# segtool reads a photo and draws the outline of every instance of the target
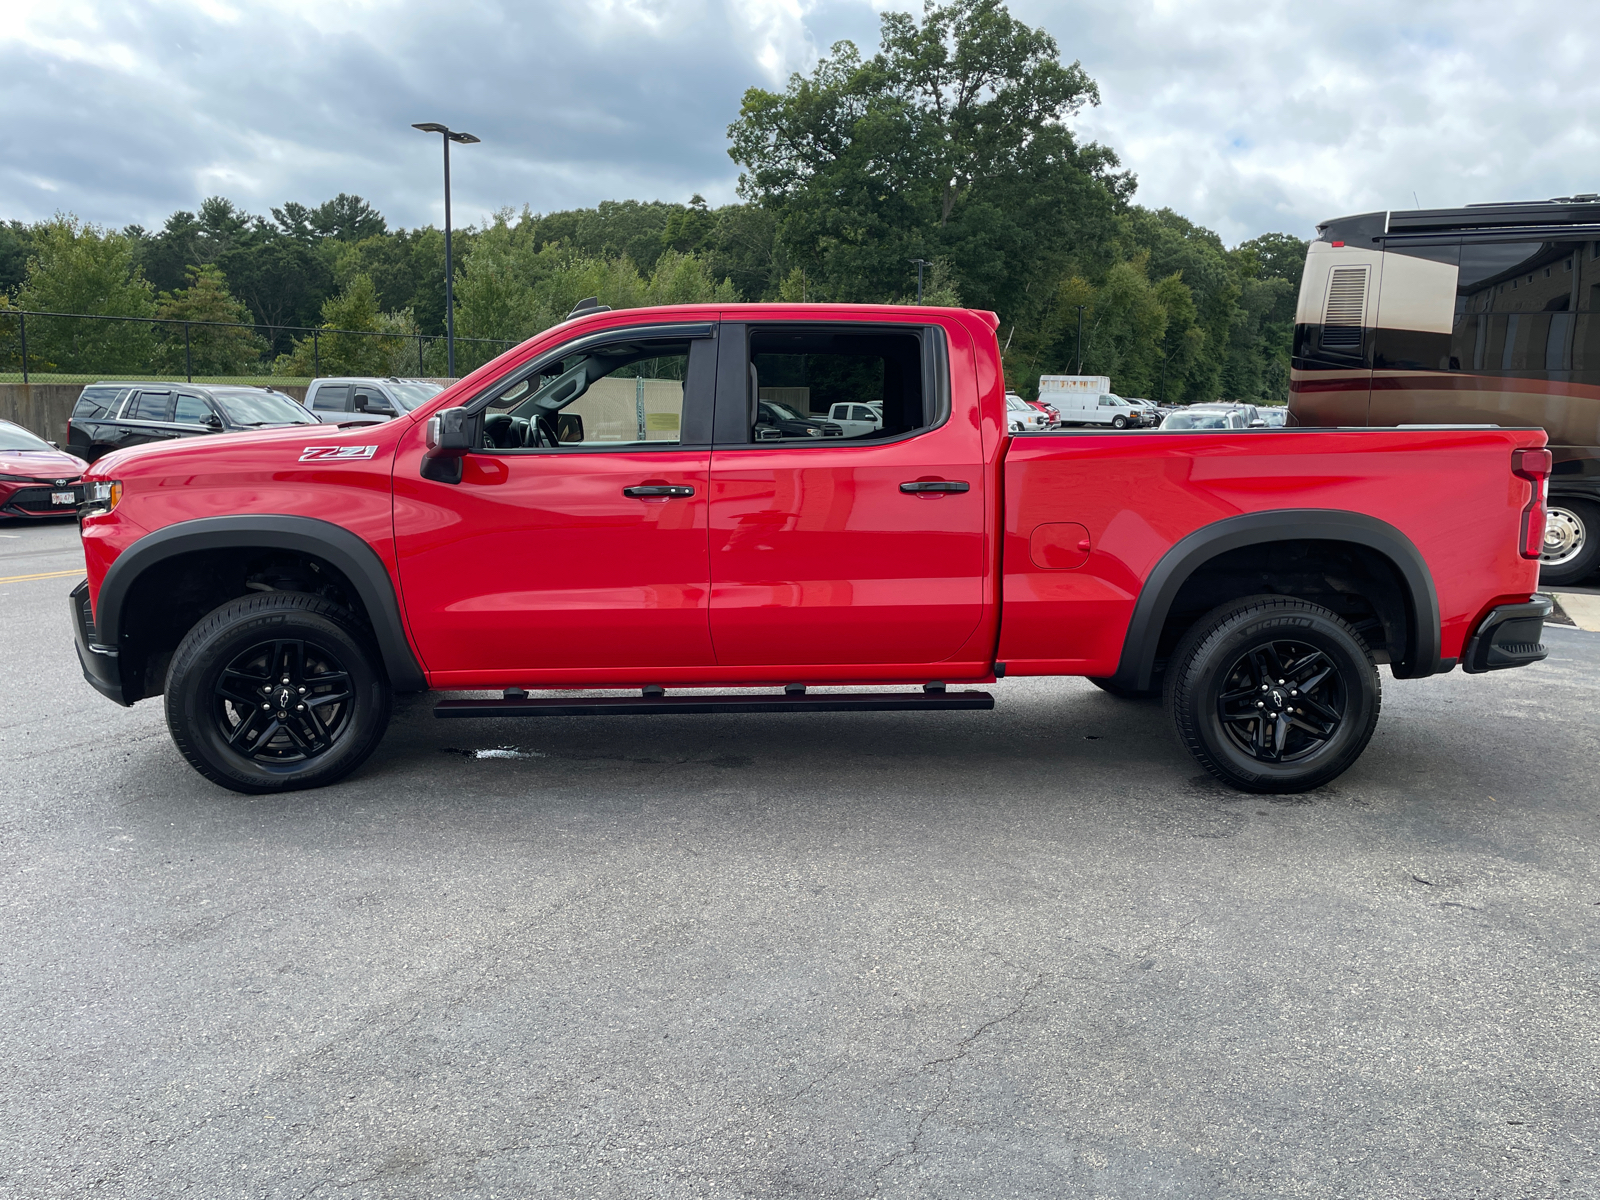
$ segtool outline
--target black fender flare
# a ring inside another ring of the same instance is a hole
[[[119,647],[121,615],[130,589],[146,570],[170,558],[199,551],[250,548],[289,550],[321,558],[340,571],[359,594],[392,685],[399,692],[426,690],[426,678],[408,642],[396,592],[387,570],[370,544],[350,530],[321,519],[282,514],[264,514],[199,518],[164,527],[136,541],[115,559],[102,580],[95,606],[96,641],[105,646]]]
[[[1218,555],[1246,546],[1276,542],[1308,540],[1349,542],[1372,549],[1387,559],[1400,576],[1408,608],[1407,659],[1390,664],[1396,678],[1420,678],[1440,671],[1441,622],[1437,592],[1427,563],[1407,535],[1386,522],[1364,514],[1334,510],[1296,509],[1263,511],[1227,518],[1193,531],[1168,549],[1143,583],[1131,617],[1114,682],[1129,689],[1151,689],[1159,639],[1178,592],[1193,573]]]

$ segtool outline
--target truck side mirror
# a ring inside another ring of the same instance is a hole
[[[422,465],[422,476],[439,482],[459,483],[462,477],[462,459],[473,449],[477,424],[474,417],[461,408],[446,408],[437,413],[428,420],[425,430],[426,450]]]

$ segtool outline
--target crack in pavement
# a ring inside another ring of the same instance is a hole
[[[957,1042],[953,1053],[924,1062],[912,1075],[922,1075],[952,1067],[966,1057],[974,1042],[996,1027],[1018,1016],[1027,1005],[1032,995],[1045,982],[1046,976],[1040,972],[1025,988],[1014,1006],[1009,1010],[981,1024],[971,1033]],[[943,1075],[944,1085],[941,1093],[920,1117],[907,1149],[892,1155],[876,1168],[869,1178],[871,1194],[876,1195],[879,1179],[885,1172],[902,1163],[913,1160],[922,1152],[921,1143],[926,1124],[950,1098],[953,1088],[950,1070],[944,1070]],[[898,1083],[913,1076],[904,1076]]]

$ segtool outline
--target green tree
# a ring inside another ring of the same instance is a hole
[[[379,376],[414,373],[416,361],[416,325],[410,310],[386,314],[379,309],[376,289],[370,277],[357,274],[341,293],[323,302],[318,333],[296,339],[290,352],[279,356],[274,365],[274,374],[295,377],[319,375]]]
[[[32,251],[33,239],[33,229],[19,221],[13,220],[8,222],[0,222],[0,295],[9,295],[19,287],[26,278],[28,259]]]
[[[26,310],[136,318],[156,315],[152,289],[136,265],[134,244],[128,237],[79,220],[73,215],[59,215],[35,227],[26,280],[15,297],[16,306]],[[35,370],[50,366],[59,371],[81,373],[112,373],[150,369],[155,342],[151,325],[141,321],[34,318],[28,328],[29,354]]]
[[[225,377],[260,374],[263,356],[269,346],[252,328],[253,317],[248,308],[228,292],[226,279],[218,268],[209,265],[190,269],[190,286],[177,292],[161,293],[156,314],[166,320],[190,322],[187,328],[170,325],[161,327],[161,360],[166,370],[177,373],[189,371],[196,375]]]
[[[687,208],[674,211],[669,214],[661,237],[663,248],[681,253],[704,253],[714,246],[717,222],[702,195],[694,194]]]
[[[881,14],[881,52],[866,61],[850,41],[836,44],[809,76],[793,75],[783,95],[752,87],[745,95],[739,120],[730,126],[731,156],[741,164],[740,194],[777,212],[781,247],[807,275],[809,288],[828,298],[879,300],[904,293],[911,258],[947,259],[957,288],[972,303],[1008,313],[1024,304],[1029,288],[1068,265],[1084,230],[1104,225],[1132,187],[1131,177],[1115,172],[1115,156],[1098,146],[1078,147],[1062,120],[1099,99],[1097,89],[1078,63],[1062,66],[1053,38],[1014,19],[997,0],[927,1],[920,20],[900,11]]]

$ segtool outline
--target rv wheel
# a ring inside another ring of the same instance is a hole
[[[1600,506],[1588,501],[1562,497],[1551,501],[1548,512],[1541,563],[1540,582],[1548,586],[1576,584],[1591,574],[1600,563]]]

